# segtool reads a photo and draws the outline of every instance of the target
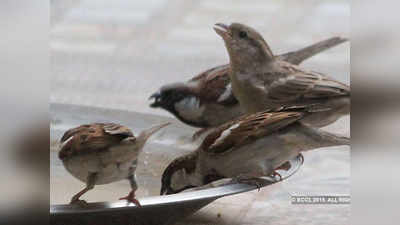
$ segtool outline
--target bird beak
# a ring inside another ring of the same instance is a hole
[[[231,34],[229,26],[226,25],[221,23],[216,23],[218,24],[215,24],[214,28],[215,32],[219,35],[224,39],[229,38],[231,38]]]
[[[157,92],[153,94],[149,97],[149,100],[154,99],[154,102],[150,104],[150,107],[155,108],[160,106],[161,104],[160,105],[161,101],[160,102],[161,98],[161,93],[159,92]]]

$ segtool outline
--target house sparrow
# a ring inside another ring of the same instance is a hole
[[[194,137],[198,136],[208,128],[217,126],[229,121],[243,114],[237,100],[232,93],[229,75],[229,64],[215,67],[201,73],[185,83],[175,83],[162,86],[159,91],[153,94],[150,98],[155,100],[150,106],[154,108],[163,108],[171,113],[182,122],[195,127],[205,128],[196,133]],[[306,47],[302,49],[277,56],[280,60],[287,61],[294,64],[299,64],[306,59],[348,40],[340,37],[333,37]]]
[[[215,128],[204,140],[197,150],[184,156],[179,157],[171,162],[163,172],[162,179],[161,195],[177,193],[189,188],[201,186],[223,178],[233,178],[242,183],[247,183],[254,184],[252,181],[259,177],[266,176],[281,176],[275,170],[282,169],[289,170],[288,166],[286,162],[298,155],[303,151],[313,150],[317,148],[342,145],[349,145],[349,138],[337,136],[319,129],[310,127],[299,122],[304,116],[308,114],[307,110],[303,111],[279,110],[273,110],[277,112],[266,111],[244,116]]]
[[[229,74],[231,81],[232,90],[239,102],[242,109],[245,113],[252,113],[282,106],[299,106],[319,103],[319,106],[313,108],[314,111],[303,118],[302,122],[311,126],[322,127],[334,122],[342,116],[350,113],[350,90],[349,86],[320,73],[304,70],[297,66],[274,56],[268,45],[261,35],[254,29],[245,25],[237,23],[233,23],[229,26],[218,23],[214,28],[217,33],[222,37],[224,41],[229,54],[230,62],[230,67]]]
[[[135,192],[137,189],[137,184],[135,178],[135,172],[137,165],[138,156],[147,140],[154,133],[170,123],[165,123],[151,128],[141,132],[136,138],[129,128],[115,123],[94,123],[76,127],[65,132],[61,139],[61,149],[59,153],[59,157],[62,161],[64,166],[68,172],[81,181],[86,183],[86,187],[71,198],[71,204],[75,203],[82,204],[86,201],[78,199],[86,192],[94,188],[95,185],[106,184],[125,179],[129,179],[132,191],[125,197],[121,198],[140,206],[140,204],[135,197]]]

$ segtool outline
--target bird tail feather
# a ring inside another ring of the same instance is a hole
[[[297,65],[301,63],[305,60],[321,52],[331,48],[340,44],[347,41],[349,39],[340,37],[336,36],[338,37],[333,37],[319,42],[301,49],[296,51],[290,52],[279,56],[280,59]]]

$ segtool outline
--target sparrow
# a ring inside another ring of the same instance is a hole
[[[340,136],[305,125],[299,121],[308,114],[307,110],[292,108],[295,110],[285,109],[259,112],[243,116],[222,125],[211,131],[196,150],[186,155],[177,158],[170,163],[163,172],[160,195],[178,193],[184,190],[205,185],[220,179],[232,178],[240,183],[257,184],[252,182],[260,177],[269,176],[273,177],[280,176],[276,170],[283,169],[288,171],[288,161],[301,154],[301,152],[329,146],[349,145],[349,138]]]
[[[140,206],[139,202],[135,197],[135,192],[138,188],[135,177],[135,172],[137,165],[138,156],[149,137],[156,132],[170,123],[165,123],[143,131],[136,137],[129,128],[115,123],[94,123],[80,126],[69,130],[65,132],[61,139],[60,150],[58,155],[67,171],[73,176],[79,180],[86,183],[86,187],[72,197],[70,204],[87,204],[84,200],[78,199],[86,192],[94,188],[95,185],[107,184],[125,179],[130,181],[131,191],[127,196],[120,199]]]
[[[350,87],[323,74],[302,69],[298,66],[283,60],[273,54],[267,43],[259,33],[254,29],[248,26],[238,23],[233,23],[229,26],[221,23],[217,23],[214,28],[217,34],[221,36],[224,41],[229,55],[230,62],[229,73],[232,91],[237,99],[242,110],[246,113],[253,113],[273,108],[284,106],[300,106],[318,103],[319,107],[313,107],[314,111],[303,118],[302,122],[311,126],[320,127],[326,126],[334,122],[341,117],[350,113]]]
[[[225,64],[209,69],[197,75],[185,83],[176,83],[164,85],[155,93],[149,98],[155,100],[149,105],[154,108],[161,108],[171,113],[182,122],[188,125],[201,128],[194,136],[199,136],[209,128],[221,125],[242,115],[243,113],[236,98],[232,92],[229,74],[230,64]],[[333,37],[295,51],[276,56],[281,60],[289,62],[293,64],[299,64],[310,57],[316,54],[333,47],[346,41],[346,38],[337,37]]]

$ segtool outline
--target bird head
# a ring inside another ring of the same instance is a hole
[[[196,153],[191,153],[191,154],[184,156],[179,157],[170,163],[163,173],[161,182],[162,182],[161,190],[160,191],[160,195],[166,195],[178,193],[187,189],[192,188],[198,186],[192,182],[196,179],[195,171],[196,167],[197,155]],[[197,182],[201,182],[200,180]]]
[[[183,83],[174,83],[172,84],[166,85],[160,88],[160,90],[152,94],[149,98],[150,100],[154,98],[154,102],[150,104],[150,107],[154,108],[158,108],[159,107],[169,111],[173,110],[174,104],[180,101],[186,97],[188,96],[189,92],[188,87]]]
[[[208,125],[201,118],[203,110],[201,108],[201,101],[196,92],[196,82],[192,83],[177,83],[166,85],[160,88],[160,90],[152,95],[151,95],[149,99],[154,99],[154,102],[150,104],[150,107],[155,108],[161,108],[171,113],[176,117],[183,122],[192,126],[200,127],[204,127]]]
[[[224,41],[229,54],[230,58],[232,64],[245,63],[263,63],[273,59],[273,54],[271,50],[266,42],[260,34],[254,29],[250,27],[243,24],[237,23],[233,23],[229,26],[221,23],[216,23],[214,29],[218,35],[220,35]]]

